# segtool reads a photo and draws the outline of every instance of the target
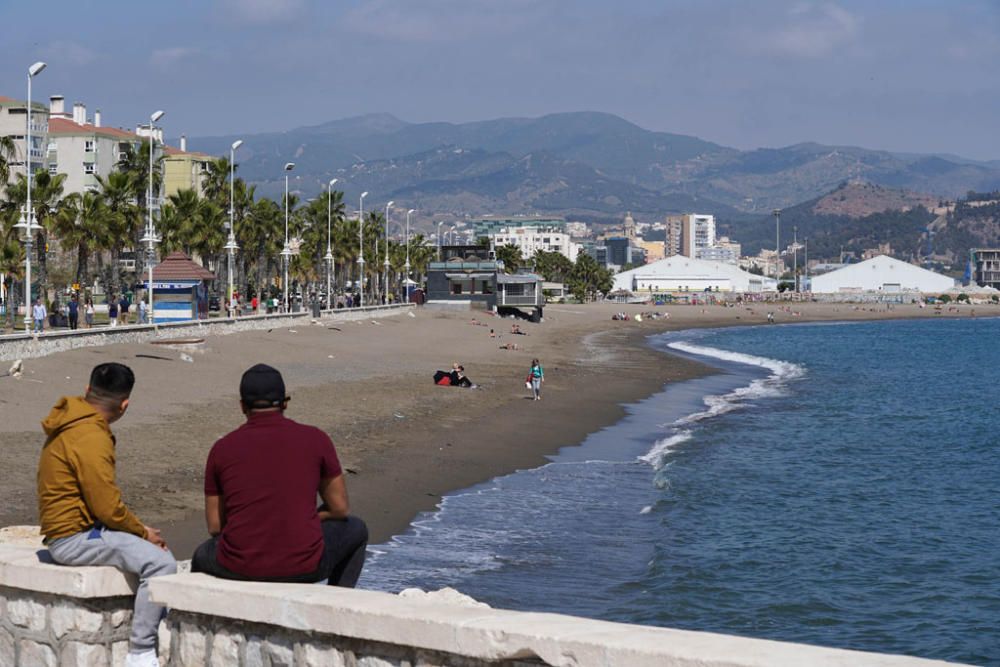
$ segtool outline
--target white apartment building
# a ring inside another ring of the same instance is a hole
[[[102,127],[100,110],[95,112],[93,119],[88,119],[85,105],[81,103],[74,104],[72,114],[65,112],[63,96],[51,96],[49,114],[48,172],[67,174],[64,189],[65,193],[95,191],[99,189],[98,176],[105,178],[113,171],[125,153],[130,150],[138,150],[141,140],[135,133],[117,128]]]
[[[718,239],[714,246],[699,248],[696,252],[696,258],[705,260],[723,262],[731,264],[737,264],[741,256],[741,244],[730,240],[728,237],[724,236]]]
[[[528,258],[533,256],[537,251],[552,252],[559,252],[575,263],[581,245],[572,241],[570,235],[554,228],[546,227],[522,226],[520,227],[505,227],[490,235],[491,241],[495,247],[507,245],[513,245],[519,247],[523,257]]]
[[[683,250],[681,254],[688,257],[697,258],[699,250],[716,246],[716,223],[713,215],[697,214],[686,214],[683,220]]]
[[[24,174],[27,151],[26,145],[27,127],[27,101],[0,96],[0,136],[8,136],[14,141],[15,155],[9,159],[10,173],[9,179],[12,183],[18,174]],[[32,117],[30,163],[33,172],[45,168],[49,113],[44,104],[32,101]],[[0,189],[7,184],[0,182]]]

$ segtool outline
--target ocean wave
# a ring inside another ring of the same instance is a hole
[[[705,419],[721,415],[739,408],[747,402],[757,399],[782,396],[789,381],[803,377],[806,368],[798,364],[765,357],[718,349],[682,341],[668,343],[670,348],[686,353],[763,368],[770,372],[767,377],[755,379],[748,384],[725,394],[705,396],[703,400],[707,409],[681,417],[672,424],[676,427],[685,427]],[[680,444],[689,441],[693,436],[692,430],[684,428],[677,428],[671,435],[657,441],[647,453],[638,459],[658,470],[662,468],[668,455]]]
[[[704,401],[707,409],[678,419],[674,424],[682,426],[727,413],[738,408],[747,401],[756,399],[783,396],[788,382],[802,377],[805,373],[805,368],[797,364],[765,357],[724,350],[679,341],[670,343],[669,347],[683,352],[766,369],[771,373],[765,378],[755,379],[746,386],[738,388],[726,394],[705,396]]]
[[[675,447],[691,439],[693,434],[688,430],[682,430],[656,442],[649,452],[639,457],[640,460],[650,464],[657,469],[661,467],[664,459]]]

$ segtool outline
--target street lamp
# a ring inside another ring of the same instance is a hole
[[[449,241],[449,245],[455,245],[455,233],[457,226],[455,225],[451,225],[450,230]]]
[[[285,232],[284,246],[281,255],[283,259],[284,274],[283,275],[283,292],[284,312],[290,311],[288,296],[288,272],[291,254],[288,235],[289,217],[289,172],[294,169],[295,163],[290,162],[285,164],[284,168],[285,174]]]
[[[360,306],[364,307],[364,267],[363,244],[363,200],[369,193],[366,191],[360,195],[359,202],[359,257],[358,261],[359,267],[359,280],[360,286],[359,290]]]
[[[441,228],[445,223],[444,221],[440,221],[437,226],[438,258],[439,263],[442,259],[441,253],[442,247],[442,237]]]
[[[328,188],[328,237],[327,252],[325,258],[327,265],[327,308],[332,310],[332,287],[331,278],[334,271],[334,256],[332,253],[331,234],[332,226],[332,187],[339,180],[335,178],[329,181]]]
[[[410,215],[415,212],[415,209],[409,209],[407,212],[405,234],[405,249],[406,253],[405,268],[405,278],[406,282],[404,285],[405,303],[409,303],[410,258],[409,237]]]
[[[234,292],[234,280],[233,276],[234,268],[234,254],[239,248],[235,238],[234,215],[235,210],[234,201],[234,182],[235,160],[235,151],[243,144],[243,140],[237,140],[231,144],[230,175],[230,205],[229,234],[227,243],[224,247],[228,252],[228,303],[231,317],[235,315],[232,307],[232,303]]]
[[[150,323],[155,324],[153,297],[153,264],[155,260],[155,244],[162,240],[156,235],[153,223],[153,216],[152,212],[154,200],[153,185],[153,160],[155,145],[155,137],[154,126],[155,122],[161,119],[166,112],[159,110],[150,115],[149,134],[149,185],[147,205],[147,225],[146,232],[141,241],[147,243],[148,288],[147,292],[149,319]]]
[[[33,247],[33,234],[42,227],[37,224],[32,206],[31,133],[32,78],[46,68],[46,63],[39,61],[30,66],[28,70],[27,90],[26,139],[26,156],[25,163],[27,188],[26,205],[18,224],[14,226],[24,230],[26,250],[25,258],[26,270],[25,293],[25,312],[24,317],[25,331],[30,334],[31,312],[32,305],[31,296],[31,255]]]
[[[385,228],[385,243],[384,278],[383,282],[384,286],[384,292],[383,303],[388,303],[388,294],[389,288],[388,277],[390,265],[389,258],[389,212],[395,201],[389,201],[386,205]]]
[[[793,269],[794,291],[797,295],[799,291],[799,285],[797,269],[797,252],[798,248],[797,243],[797,224],[793,228],[793,243],[792,247],[793,251]]]
[[[776,228],[776,244],[775,267],[775,274],[776,280],[780,281],[779,263],[780,257],[780,219],[781,209],[777,208],[772,210],[775,218]]]

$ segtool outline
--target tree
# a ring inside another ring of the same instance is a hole
[[[556,252],[537,251],[534,257],[535,267],[535,271],[543,276],[546,281],[555,282],[566,282],[571,276],[575,265],[566,257],[560,253]]]
[[[10,162],[16,155],[16,144],[11,136],[0,136],[0,190],[7,184],[10,176]]]
[[[520,247],[512,244],[507,244],[496,249],[497,260],[503,262],[505,273],[516,273],[519,268],[524,264],[524,261]]]
[[[100,249],[110,252],[110,266],[104,279],[111,293],[119,293],[121,285],[120,257],[124,244],[132,241],[136,236],[136,231],[142,227],[139,208],[135,205],[133,185],[129,174],[113,170],[106,178],[98,177],[100,192],[106,208],[106,220],[107,238],[111,240],[109,245]],[[134,245],[137,257],[141,252],[141,247]]]
[[[579,254],[569,281],[570,292],[580,301],[593,300],[600,294],[609,292],[614,283],[610,271],[601,265],[592,257],[586,254]]]

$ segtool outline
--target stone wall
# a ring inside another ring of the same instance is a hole
[[[35,665],[50,667],[61,665],[74,665],[92,667],[122,664],[128,649],[128,641],[132,612],[132,596],[126,596],[92,599],[79,599],[0,586],[0,666]]]
[[[231,334],[249,330],[269,329],[276,326],[308,324],[312,320],[311,313],[302,312],[285,314],[257,315],[235,318],[221,318],[201,321],[151,325],[127,325],[116,327],[96,327],[92,329],[64,330],[51,331],[37,335],[28,335],[23,333],[0,335],[0,361],[34,358],[82,347],[100,346],[115,343],[141,343],[156,340]],[[415,306],[411,304],[393,304],[360,308],[325,310],[320,317],[323,322],[347,321],[377,318],[399,314]]]

